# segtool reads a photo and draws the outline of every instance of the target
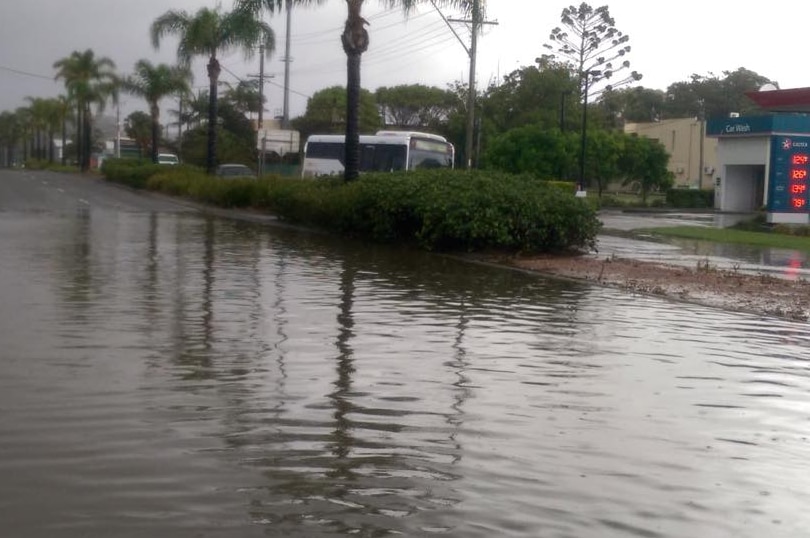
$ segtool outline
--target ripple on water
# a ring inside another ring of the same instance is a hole
[[[52,219],[0,236],[0,277],[5,284],[0,330],[4,346],[0,359],[0,519],[19,536],[83,536],[100,528],[115,536],[379,535],[526,536],[795,536],[806,526],[807,482],[801,470],[807,458],[808,333],[802,324],[726,312],[477,266],[439,257],[367,247],[188,216],[94,213],[78,222]]]

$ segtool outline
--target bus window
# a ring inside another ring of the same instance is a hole
[[[375,166],[375,157],[376,155],[375,146],[370,144],[361,144],[360,161],[360,171],[369,171],[378,170]]]
[[[328,159],[337,160],[343,165],[345,153],[344,144],[340,143],[326,142],[308,142],[306,149],[306,153],[307,157],[315,159]]]

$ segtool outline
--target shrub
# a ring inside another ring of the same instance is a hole
[[[600,225],[592,204],[574,196],[569,185],[563,186],[525,176],[496,172],[477,172],[429,170],[415,172],[363,174],[357,181],[346,183],[339,179],[305,180],[273,176],[263,179],[241,179],[225,180],[207,175],[199,169],[150,165],[141,166],[113,163],[104,169],[109,178],[177,196],[184,196],[206,203],[224,207],[252,207],[267,210],[290,222],[312,225],[347,235],[383,242],[415,243],[429,250],[471,251],[489,249],[529,252],[557,251],[569,249],[593,249]]]
[[[352,235],[366,237],[379,241],[414,241],[424,248],[432,250],[463,250],[502,249],[527,252],[554,251],[576,248],[594,248],[596,235],[600,224],[591,205],[556,187],[528,177],[495,172],[470,172],[431,170],[398,174],[368,174],[349,184],[338,181],[317,182],[287,191],[287,197],[276,197],[273,203],[275,211],[287,219],[327,227]]]
[[[668,206],[678,208],[714,208],[714,190],[709,190],[687,189],[677,188],[667,190],[666,195],[666,202]]]

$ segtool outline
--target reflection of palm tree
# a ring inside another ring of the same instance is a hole
[[[463,299],[460,308],[458,321],[456,325],[457,333],[452,346],[454,350],[454,358],[451,364],[455,372],[457,379],[453,384],[455,388],[454,402],[451,406],[454,413],[447,416],[447,421],[454,428],[449,437],[451,441],[457,450],[457,454],[454,456],[453,463],[458,463],[461,459],[462,448],[460,443],[457,439],[458,430],[462,427],[464,414],[463,405],[470,396],[472,391],[468,386],[470,381],[466,374],[469,364],[466,357],[467,352],[464,343],[464,337],[469,321]]]
[[[355,286],[355,269],[345,267],[346,261],[344,261],[344,267],[341,273],[341,294],[340,311],[337,317],[338,325],[338,333],[336,344],[338,350],[337,363],[337,379],[334,384],[336,389],[330,396],[335,409],[334,416],[336,422],[335,429],[332,434],[333,441],[332,452],[336,457],[332,474],[338,476],[352,476],[351,464],[346,460],[355,441],[350,433],[352,425],[348,415],[352,410],[352,405],[349,399],[352,383],[352,375],[354,371],[353,351],[350,345],[350,341],[354,335],[353,305]]]
[[[173,302],[176,308],[173,318],[176,324],[177,332],[173,337],[175,344],[179,346],[175,360],[187,370],[182,378],[189,380],[206,380],[214,377],[211,360],[211,355],[213,324],[213,287],[215,280],[214,268],[215,256],[215,224],[213,218],[207,218],[204,225],[202,287],[200,294],[195,287],[193,294],[195,298],[201,295],[201,303],[202,317],[199,321],[202,328],[201,342],[190,334],[195,332],[197,320],[193,318],[195,327],[186,328],[189,318],[185,310],[187,303],[184,291],[193,280],[193,275],[186,271],[182,258],[176,262],[177,273],[175,280],[176,297]],[[179,225],[176,241],[178,248],[180,258],[185,251],[183,245],[196,244],[181,235],[183,228]],[[202,343],[202,349],[197,349],[195,345]],[[178,225],[182,224],[183,220],[178,220]]]

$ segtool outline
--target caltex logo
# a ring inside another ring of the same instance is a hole
[[[784,139],[782,146],[784,150],[790,150],[792,147],[792,143],[791,139]]]

